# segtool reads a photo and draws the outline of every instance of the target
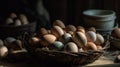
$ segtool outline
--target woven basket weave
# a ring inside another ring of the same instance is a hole
[[[40,60],[52,62],[57,62],[62,64],[62,63],[66,64],[79,65],[83,65],[94,62],[96,60],[104,53],[107,48],[109,48],[109,41],[107,40],[105,41],[103,49],[99,50],[100,51],[95,51],[91,50],[86,52],[81,52],[77,53],[71,52],[59,51],[51,50],[47,50],[46,47],[42,48],[33,48],[31,45],[30,47],[30,43],[27,42],[28,38],[29,37],[25,38],[24,42],[25,41],[26,50],[27,48],[28,52],[30,52],[31,55],[35,58],[39,59]]]

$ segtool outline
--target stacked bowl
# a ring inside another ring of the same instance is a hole
[[[85,22],[85,25],[88,27],[92,27],[90,26],[97,27],[95,28],[99,31],[105,31],[103,32],[108,31],[110,32],[116,25],[115,24],[116,15],[115,11],[111,10],[104,10],[90,9],[92,10],[87,10],[83,12],[83,14],[84,18],[83,18]]]

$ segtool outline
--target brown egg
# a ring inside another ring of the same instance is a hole
[[[13,50],[19,50],[23,49],[23,44],[21,40],[17,40],[11,43],[9,48]]]
[[[91,27],[86,30],[91,31],[97,32],[96,31],[95,27]]]
[[[86,33],[87,41],[90,42],[95,42],[97,38],[96,35],[96,33],[92,31],[87,31]]]
[[[41,39],[40,44],[42,47],[47,47],[51,45],[45,40],[42,40]]]
[[[17,18],[17,17],[16,13],[11,13],[10,16],[10,18],[15,19],[13,18]]]
[[[24,14],[20,14],[19,17],[19,18],[23,25],[30,23],[29,22],[27,18]]]
[[[88,42],[86,46],[84,46],[88,49],[86,50],[93,50],[97,51],[97,47],[96,44],[95,44],[92,42]]]
[[[0,49],[0,58],[6,57],[8,53],[8,50],[6,46],[1,46]]]
[[[67,25],[65,29],[67,31],[71,31],[75,32],[77,30],[75,26],[73,25]]]
[[[39,44],[40,40],[41,39],[37,37],[33,37],[29,39],[29,43],[35,45],[35,44]]]
[[[85,31],[84,27],[80,26],[77,26],[77,31],[79,31],[85,33]]]
[[[61,28],[65,28],[65,24],[60,20],[56,20],[53,22],[53,26],[60,26]]]
[[[43,39],[49,43],[49,44],[53,44],[56,40],[56,37],[54,35],[50,34],[47,34],[43,36]]]
[[[64,51],[71,52],[78,52],[78,48],[76,44],[74,42],[70,42],[66,44],[64,48]]]
[[[57,26],[53,26],[52,30],[51,28],[51,33],[57,37],[58,38],[60,38],[64,33],[63,29],[61,27]]]
[[[96,36],[97,38],[95,42],[96,45],[102,45],[104,42],[104,38],[101,34],[97,33]]]
[[[73,36],[73,40],[80,48],[86,45],[87,43],[87,38],[85,34],[81,32],[75,32]]]
[[[112,30],[114,31],[111,32],[111,36],[115,37],[116,38],[120,38],[120,28],[116,28]]]
[[[42,36],[46,34],[48,34],[48,30],[47,30],[44,28],[40,28],[39,33],[38,31],[38,36],[40,34]]]
[[[96,45],[98,50],[102,50],[103,49],[101,45]]]

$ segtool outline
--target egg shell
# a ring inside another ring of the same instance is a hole
[[[86,45],[87,43],[87,38],[84,33],[80,32],[75,32],[73,36],[73,41],[79,46],[77,47],[81,47],[80,48]]]
[[[57,37],[58,38],[60,38],[64,33],[63,29],[61,27],[57,26],[53,26],[52,30],[51,28],[51,33]]]
[[[62,50],[64,48],[64,44],[63,43],[59,41],[55,41],[51,46],[51,49],[54,50]]]
[[[91,42],[88,42],[86,46],[84,46],[88,49],[86,50],[93,50],[97,51],[97,47],[95,43]]]
[[[77,31],[83,32],[85,35],[85,28],[81,26],[77,26]]]
[[[16,19],[14,23],[15,26],[18,26],[22,25],[21,21],[18,19]]]
[[[97,33],[96,36],[97,38],[95,42],[96,45],[102,45],[104,42],[104,38],[101,34]]]
[[[102,50],[103,49],[101,45],[96,45],[98,50]]]
[[[41,40],[40,42],[40,46],[44,47],[48,47],[52,44],[50,44],[45,40]]]
[[[9,47],[11,43],[17,40],[13,37],[7,37],[4,42],[6,44],[4,45],[8,47],[8,45]]]
[[[12,18],[11,19],[10,17],[6,19],[5,22],[6,25],[12,24],[14,22]]]
[[[9,17],[13,19],[16,18],[17,18],[17,17],[16,13],[11,13]]]
[[[2,46],[1,48],[0,46],[0,58],[6,57],[8,53],[8,50],[6,46]]]
[[[29,43],[32,44],[39,44],[40,40],[40,38],[36,37],[32,37],[29,39]]]
[[[73,25],[67,25],[65,29],[67,31],[71,31],[75,32],[77,30],[75,26]]]
[[[76,44],[74,42],[70,42],[66,44],[64,48],[64,51],[71,52],[78,52],[78,48]]]
[[[17,40],[13,42],[10,44],[9,50],[10,49],[15,50],[19,50],[23,49],[23,44],[21,40]]]
[[[2,39],[0,39],[0,47],[5,45],[4,44],[4,43]]]
[[[47,29],[43,28],[40,28],[39,33],[38,31],[38,35],[42,36],[46,34],[48,34],[48,33]]]
[[[59,41],[60,41],[65,44],[71,41],[72,39],[72,38],[71,34],[67,33],[66,33],[60,37]]]
[[[83,48],[79,48],[78,52],[85,52]]]
[[[26,14],[21,14],[20,13],[19,18],[23,25],[30,23],[29,22],[26,16],[24,15]]]
[[[53,26],[60,26],[61,28],[65,28],[65,24],[60,20],[56,20],[53,22]]]
[[[87,41],[90,42],[95,42],[97,37],[96,38],[96,33],[92,31],[87,31],[86,33]]]
[[[112,36],[116,38],[120,38],[120,28],[116,28],[112,30],[111,35]]]
[[[73,31],[72,31],[67,31],[67,33],[71,34],[72,37],[74,33]]]
[[[43,36],[43,39],[49,43],[49,44],[53,44],[56,40],[56,37],[54,35],[50,34],[47,34]]]
[[[86,30],[91,31],[96,32],[96,31],[95,27],[91,27]]]

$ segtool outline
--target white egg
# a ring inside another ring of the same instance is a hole
[[[4,44],[4,43],[2,39],[0,39],[0,47],[5,45]]]
[[[104,37],[100,34],[96,33],[98,34],[96,34],[97,38],[95,42],[95,44],[100,45],[102,45],[104,42]]]
[[[96,33],[92,31],[88,31],[87,30],[86,35],[88,42],[95,42],[97,37],[96,38]]]
[[[13,23],[14,22],[12,18],[8,18],[4,21],[6,22],[4,23],[8,25]]]
[[[65,51],[70,52],[78,52],[78,48],[76,44],[74,42],[70,42],[66,44],[64,48]]]
[[[8,52],[8,50],[6,46],[2,46],[1,48],[0,46],[0,57],[2,57],[2,58],[6,56],[7,56]]]
[[[24,14],[20,14],[19,17],[19,18],[21,21],[23,25],[30,23],[29,22],[27,18]]]
[[[18,19],[16,19],[14,23],[15,26],[18,26],[22,25],[21,21]]]

